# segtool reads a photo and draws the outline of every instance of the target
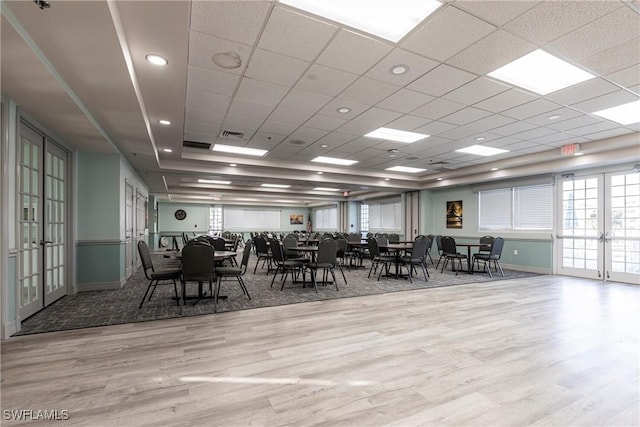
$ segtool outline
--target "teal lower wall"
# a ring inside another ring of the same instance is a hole
[[[76,246],[76,251],[77,255],[76,262],[77,283],[79,291],[118,287],[125,276],[124,266],[125,264],[125,244],[118,241],[113,242],[78,242]]]

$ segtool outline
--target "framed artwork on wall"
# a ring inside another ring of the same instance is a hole
[[[300,214],[290,214],[290,224],[293,225],[300,225],[304,223],[304,215]]]
[[[462,201],[461,200],[457,201],[447,201],[446,212],[446,228],[462,229],[463,222],[463,214]]]

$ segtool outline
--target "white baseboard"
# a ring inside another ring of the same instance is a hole
[[[3,339],[8,339],[9,337],[17,332],[17,326],[15,320],[8,322],[4,324],[3,335]]]
[[[105,290],[110,290],[119,289],[123,286],[126,281],[122,281],[118,282],[107,282],[85,283],[77,283],[77,291],[80,292],[90,291]]]

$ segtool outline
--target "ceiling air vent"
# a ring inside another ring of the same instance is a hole
[[[224,130],[220,133],[219,137],[224,138],[233,139],[244,140],[245,138],[245,133]]]
[[[191,141],[183,141],[183,147],[190,148],[209,150],[211,146],[211,144],[210,143],[206,143]]]

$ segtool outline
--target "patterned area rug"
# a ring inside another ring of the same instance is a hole
[[[442,273],[430,264],[428,269],[430,276],[426,282],[420,271],[415,275],[412,284],[408,279],[382,278],[378,281],[376,275],[368,276],[370,264],[366,260],[364,268],[343,268],[347,281],[345,285],[340,271],[336,269],[339,291],[333,283],[325,286],[318,285],[317,294],[311,284],[292,283],[289,276],[282,292],[280,276],[276,277],[274,285],[270,287],[273,275],[260,265],[254,275],[255,258],[252,254],[247,273],[243,277],[252,300],[244,295],[237,281],[233,278],[222,282],[221,294],[229,298],[218,301],[217,312],[222,312],[333,299],[439,287],[536,276],[538,274],[509,270],[504,270],[505,276],[494,274],[492,278],[485,273],[468,274],[461,272],[457,275],[448,269]],[[140,310],[138,306],[147,288],[148,282],[140,268],[123,287],[117,290],[83,292],[63,298],[22,322],[22,330],[14,335],[21,335],[162,319],[183,316],[190,316],[215,313],[213,299],[188,300],[180,311],[174,300],[173,284],[158,286],[151,300],[144,303]],[[155,253],[153,259],[156,269],[170,266],[170,261]],[[197,293],[197,283],[187,285],[187,295]],[[205,284],[206,294],[210,290]]]

